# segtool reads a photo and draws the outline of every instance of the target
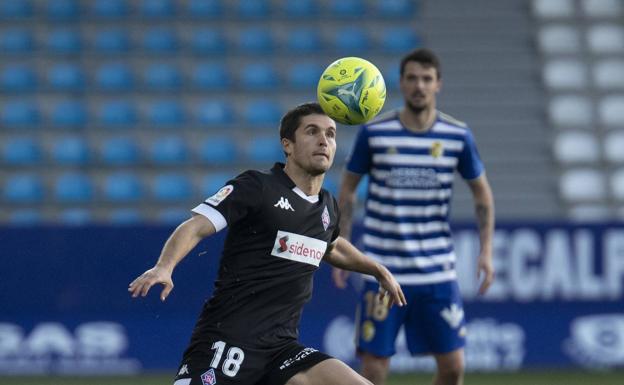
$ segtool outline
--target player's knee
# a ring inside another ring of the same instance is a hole
[[[464,366],[462,361],[458,361],[449,364],[442,367],[438,368],[438,376],[442,379],[444,384],[459,384],[463,377],[464,371]]]

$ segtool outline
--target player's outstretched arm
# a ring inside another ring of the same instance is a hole
[[[404,306],[407,302],[400,286],[391,273],[383,266],[360,252],[357,248],[344,238],[338,237],[332,245],[332,247],[325,255],[324,260],[336,268],[344,269],[374,276],[377,280],[384,291],[381,292],[382,296],[387,294],[390,295],[390,304],[395,303],[399,306]]]
[[[494,280],[495,271],[492,260],[492,244],[494,228],[494,201],[491,188],[485,174],[477,178],[469,181],[468,184],[471,190],[474,200],[476,220],[480,239],[480,253],[477,264],[477,278],[480,279],[483,274],[482,282],[479,289],[479,294],[484,294],[488,289]]]
[[[164,286],[160,296],[161,300],[164,301],[174,287],[171,276],[176,265],[204,238],[217,232],[212,222],[202,215],[194,215],[193,217],[179,225],[166,242],[162,250],[159,258],[154,267],[146,271],[129,284],[128,290],[133,297],[142,296],[146,296],[152,286],[156,284],[161,284]]]

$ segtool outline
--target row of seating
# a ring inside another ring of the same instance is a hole
[[[624,6],[620,0],[579,0],[578,7],[575,0],[533,0],[532,6],[534,14],[543,19],[569,19],[580,16],[584,16],[590,18],[616,18],[624,15]]]
[[[548,54],[582,54],[585,48],[591,53],[601,55],[605,54],[624,53],[624,29],[621,24],[600,22],[591,24],[584,32],[572,24],[547,24],[538,31],[538,44],[541,50]]]
[[[548,103],[548,112],[550,120],[554,125],[560,128],[583,128],[591,130],[601,126],[607,128],[624,128],[624,95],[620,94],[615,94],[604,96],[594,103],[591,96],[587,93],[580,93],[576,94],[567,94],[552,96]]]
[[[49,64],[43,73],[38,72],[34,65],[24,64],[5,64],[0,70],[0,91],[7,93],[56,92],[82,92],[88,88],[95,92],[140,92],[144,93],[182,90],[186,92],[220,90],[235,91],[239,89],[248,91],[274,89],[279,87],[296,91],[308,89],[314,91],[321,74],[328,64],[311,61],[290,63],[287,69],[281,71],[275,63],[263,61],[252,63],[242,64],[233,69],[223,62],[201,62],[188,66],[186,71],[180,65],[165,63],[150,63],[141,68],[122,62],[106,63],[91,67],[72,63]],[[398,68],[382,68],[388,88],[398,88]]]
[[[351,26],[321,29],[309,27],[293,27],[289,33],[284,34],[267,26],[261,27],[243,27],[230,36],[219,28],[200,28],[178,32],[173,28],[161,27],[147,28],[135,33],[130,33],[127,29],[119,28],[96,29],[87,33],[65,27],[48,31],[38,43],[32,30],[20,28],[3,29],[0,33],[0,52],[5,55],[39,53],[42,49],[51,54],[119,54],[128,53],[165,54],[175,52],[179,54],[211,55],[232,53],[239,54],[268,53],[299,53],[340,52],[346,50],[357,52],[364,52],[374,49],[390,53],[401,52],[412,48],[420,43],[420,39],[414,30],[407,25],[398,24],[369,31],[366,27]]]
[[[128,225],[142,223],[155,223],[176,225],[189,218],[191,214],[190,207],[164,206],[160,206],[156,209],[143,210],[128,207],[107,209],[103,216],[97,216],[94,210],[82,207],[75,207],[57,210],[55,214],[46,214],[42,210],[25,208],[8,210],[5,213],[5,221],[14,226],[27,226],[53,224],[59,224],[77,226],[93,223],[97,224],[102,223],[118,225]]]
[[[610,197],[620,202],[624,202],[624,168],[616,170],[612,172],[595,168],[572,168],[563,172],[560,181],[560,193],[564,200],[571,202],[586,202],[590,201],[601,202],[607,201]]]
[[[600,91],[620,90],[624,89],[624,57],[616,59],[599,60],[593,63],[587,63],[581,59],[557,59],[548,61],[543,68],[543,76],[545,85],[550,89],[556,91],[583,90],[592,87]]]
[[[103,18],[111,18],[140,17],[150,19],[165,19],[175,17],[204,18],[230,17],[253,18],[262,18],[278,16],[304,18],[328,17],[333,18],[353,18],[362,16],[368,13],[373,14],[377,17],[409,17],[417,8],[414,0],[332,0],[328,1],[308,0],[239,0],[230,2],[225,0],[98,0],[49,0],[42,2],[31,0],[10,0],[0,3],[0,18],[25,18],[35,16],[45,16],[52,20],[69,20],[88,17]]]
[[[586,131],[579,131],[561,132],[555,137],[553,145],[554,149],[555,160],[561,164],[567,165],[583,163],[596,165],[600,162],[604,161],[610,164],[624,164],[624,130],[620,129],[609,133],[600,141],[595,133]]]

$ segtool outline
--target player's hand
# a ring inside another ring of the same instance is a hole
[[[161,284],[164,286],[160,296],[161,301],[164,301],[170,293],[174,287],[171,276],[172,272],[164,267],[156,266],[145,272],[130,283],[128,290],[134,299],[139,296],[145,297],[153,285],[157,284]]]
[[[332,279],[337,288],[343,289],[346,288],[347,284],[348,278],[350,275],[350,271],[334,267],[332,269]]]
[[[383,266],[379,265],[380,272],[377,279],[380,285],[380,299],[384,299],[387,294],[389,296],[388,307],[390,307],[396,303],[400,307],[401,307],[407,304],[404,294],[399,284],[391,273]]]
[[[495,272],[491,256],[480,255],[478,259],[477,268],[477,279],[482,281],[478,291],[479,295],[485,294],[493,282],[494,280]]]

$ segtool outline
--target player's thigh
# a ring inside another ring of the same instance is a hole
[[[292,377],[285,385],[326,385],[330,384],[335,385],[373,385],[367,380],[361,376],[343,362],[332,358],[323,361],[306,370],[299,373]]]

